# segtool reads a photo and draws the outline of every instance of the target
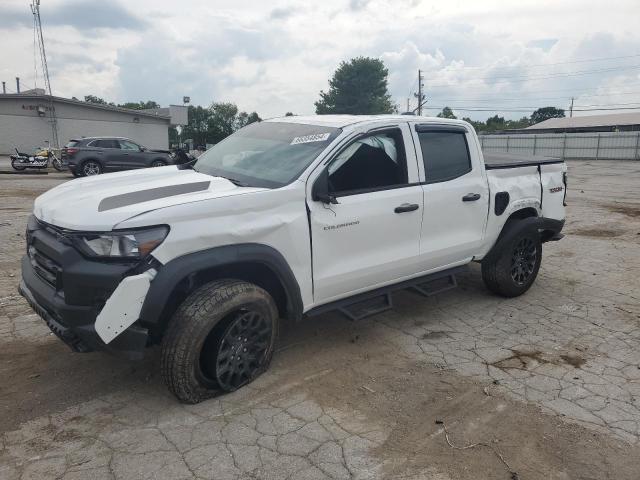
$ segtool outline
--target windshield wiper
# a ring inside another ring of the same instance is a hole
[[[248,187],[252,186],[248,184],[239,180],[225,176],[219,175],[222,178],[224,178],[232,182],[234,185],[242,187]]]

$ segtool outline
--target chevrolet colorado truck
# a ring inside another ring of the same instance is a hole
[[[455,275],[471,262],[480,262],[483,280],[490,291],[510,298],[528,291],[539,271],[543,242],[560,239],[565,217],[566,165],[560,159],[503,155],[483,156],[474,128],[462,121],[408,116],[339,116],[281,117],[249,125],[222,141],[189,164],[76,179],[57,186],[37,198],[27,228],[20,292],[53,332],[77,352],[104,350],[134,359],[142,357],[146,346],[160,345],[160,369],[166,385],[181,401],[195,403],[221,392],[232,391],[252,381],[269,366],[281,322],[337,309],[355,320],[390,307],[390,292],[407,287],[427,295],[455,286]]]

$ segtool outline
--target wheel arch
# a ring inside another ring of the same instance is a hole
[[[214,280],[226,278],[241,280],[256,284],[267,291],[274,298],[281,317],[298,321],[302,316],[303,305],[299,285],[290,267],[280,252],[269,246],[261,244],[240,244],[213,248],[188,254],[177,258],[164,265],[151,283],[140,313],[140,322],[148,327],[153,338],[161,337],[169,320],[177,308],[195,288]]]

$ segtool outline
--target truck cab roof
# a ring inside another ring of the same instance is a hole
[[[461,120],[447,119],[436,117],[405,115],[398,115],[392,114],[390,115],[321,115],[299,116],[291,116],[272,118],[264,121],[271,122],[281,122],[305,124],[339,128],[343,128],[349,126],[360,125],[368,123],[378,123],[382,121],[388,121],[391,123],[404,123],[408,122],[421,123],[432,123],[458,125],[469,125]]]

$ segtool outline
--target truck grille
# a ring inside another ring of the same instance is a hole
[[[52,260],[40,252],[31,244],[28,248],[28,254],[31,264],[38,275],[49,284],[58,290],[62,288],[61,281],[61,276],[62,268]]]

